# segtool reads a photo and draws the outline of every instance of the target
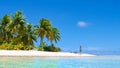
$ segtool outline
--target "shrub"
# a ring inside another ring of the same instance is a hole
[[[44,51],[44,48],[42,47],[38,47],[38,49],[36,50],[40,51]]]
[[[14,49],[14,46],[12,44],[4,43],[1,45],[0,44],[0,49],[10,50]]]
[[[0,45],[0,49],[7,50],[30,50],[34,48],[33,46],[25,45],[22,43],[21,43],[14,45],[14,43],[2,43],[4,44]]]
[[[31,50],[35,47],[31,46],[25,45],[24,48],[24,50]]]
[[[56,47],[54,46],[56,45],[51,44],[53,45],[44,47],[44,51],[46,51],[57,52],[61,51],[61,49]]]
[[[18,44],[14,46],[14,50],[24,50],[24,46],[21,42],[20,44]]]

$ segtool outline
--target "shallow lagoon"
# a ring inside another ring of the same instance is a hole
[[[86,57],[74,58],[68,57],[70,58],[64,57],[0,57],[0,68],[120,68],[120,57],[111,57],[107,56],[105,57]]]

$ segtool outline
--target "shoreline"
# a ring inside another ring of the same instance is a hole
[[[62,52],[50,52],[42,51],[28,50],[29,51],[21,50],[0,50],[0,57],[94,57],[97,55],[87,54],[80,54],[76,53]]]

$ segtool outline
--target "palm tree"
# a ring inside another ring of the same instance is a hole
[[[49,20],[45,19],[41,19],[39,23],[39,26],[35,26],[38,27],[34,30],[36,30],[36,32],[41,39],[40,44],[41,47],[44,39],[44,36],[46,36],[46,37],[49,41],[51,34],[51,24]]]
[[[34,41],[37,41],[36,37],[36,33],[41,40],[40,41],[40,46],[44,45],[44,38],[46,37],[51,43],[52,45],[53,40],[56,44],[60,39],[60,33],[58,29],[56,28],[52,28],[52,26],[49,20],[45,19],[41,19],[39,22],[39,25],[34,28],[33,28],[32,24],[27,23],[24,16],[21,11],[17,11],[13,16],[10,16],[6,14],[2,19],[1,21],[0,19],[0,43],[1,45],[3,41],[6,41],[7,43],[11,42],[15,42],[15,44],[23,43],[25,45],[34,45]]]
[[[21,11],[17,11],[15,14],[15,15],[12,16],[12,23],[11,24],[12,28],[12,32],[11,30],[13,37],[14,35],[14,38],[17,43],[21,43],[23,41],[22,38],[26,32],[26,25],[25,27],[26,24],[24,16],[23,16]]]
[[[0,21],[0,43],[1,45],[3,40],[2,37],[3,37],[2,34],[3,36],[2,32],[3,34],[2,30],[2,26]]]
[[[3,40],[5,41],[9,41],[10,33],[9,35],[10,32],[6,30],[8,29],[7,26],[11,21],[11,19],[9,15],[5,15],[2,19],[0,28],[0,32]]]
[[[52,34],[50,38],[51,45],[53,41],[56,43],[60,40],[60,33],[58,29],[56,28],[52,28]]]
[[[35,33],[34,35],[34,31],[32,27],[32,24],[28,24],[28,26],[26,28],[26,34],[23,35],[22,39],[25,45],[30,45],[34,46],[34,41],[38,42],[37,41],[37,39]]]

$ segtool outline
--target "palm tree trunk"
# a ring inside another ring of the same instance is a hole
[[[6,38],[6,31],[4,29],[4,38],[3,38],[5,42]]]
[[[43,43],[43,39],[41,37],[40,45],[41,47]]]

